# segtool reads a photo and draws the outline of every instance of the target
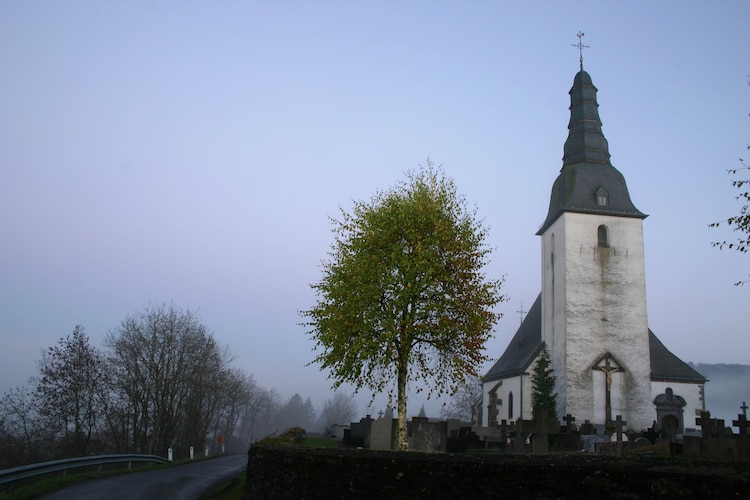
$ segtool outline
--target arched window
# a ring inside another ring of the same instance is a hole
[[[514,418],[513,413],[513,393],[509,391],[508,398],[508,420],[512,420]]]
[[[600,225],[598,228],[598,246],[606,248],[610,246],[609,241],[608,227],[604,225]]]

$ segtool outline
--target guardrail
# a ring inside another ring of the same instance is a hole
[[[73,458],[52,461],[11,468],[0,471],[0,485],[11,484],[16,481],[37,476],[84,467],[97,466],[101,469],[101,465],[116,463],[128,463],[128,468],[132,468],[132,462],[171,463],[165,458],[154,455],[124,454],[114,454],[112,455],[103,455]]]

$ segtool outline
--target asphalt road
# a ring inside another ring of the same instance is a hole
[[[168,468],[123,474],[84,482],[41,497],[46,500],[108,500],[131,499],[145,500],[186,499],[198,499],[218,486],[243,472],[247,464],[247,455],[241,454],[226,456]]]

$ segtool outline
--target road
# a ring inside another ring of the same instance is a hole
[[[108,500],[131,499],[145,500],[188,499],[198,499],[218,486],[243,472],[247,464],[247,455],[240,454],[199,461],[180,466],[123,474],[84,482],[41,497],[45,500]]]

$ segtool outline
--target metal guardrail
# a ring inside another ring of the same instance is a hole
[[[133,462],[171,463],[165,458],[154,455],[124,454],[113,454],[111,455],[103,455],[65,459],[39,463],[0,470],[0,485],[11,483],[19,480],[51,473],[70,470],[83,467],[98,466],[115,463],[127,463],[130,469]]]

